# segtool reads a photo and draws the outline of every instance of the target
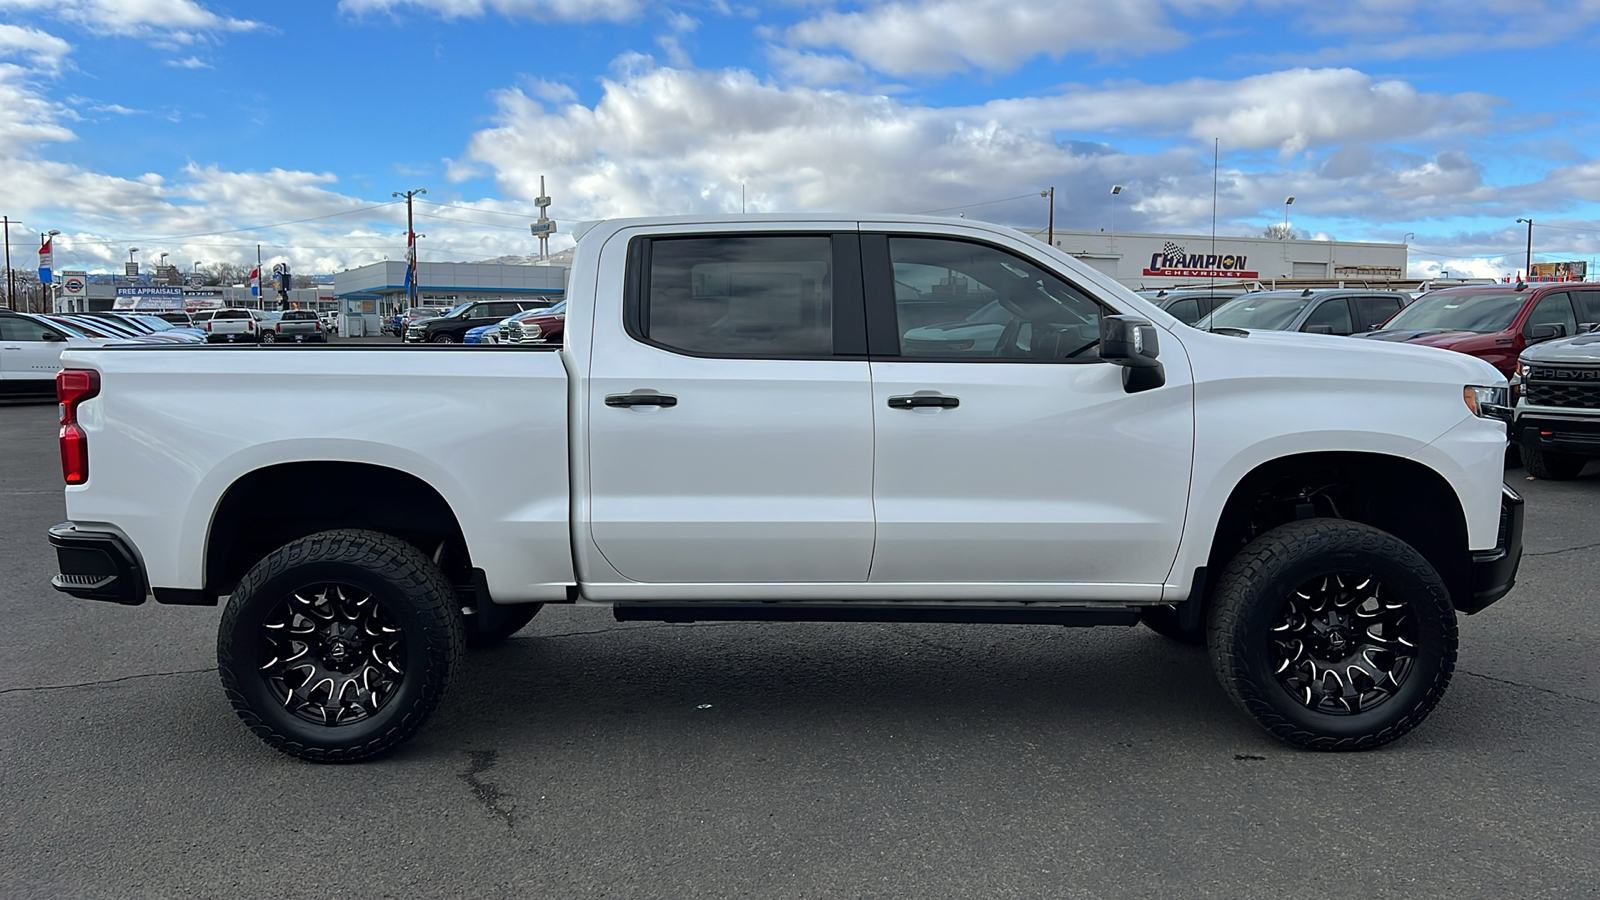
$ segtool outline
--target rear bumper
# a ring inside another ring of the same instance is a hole
[[[1471,560],[1471,596],[1457,599],[1456,608],[1466,614],[1474,614],[1483,610],[1503,597],[1512,589],[1522,554],[1522,540],[1524,517],[1524,501],[1512,488],[1503,485],[1500,520],[1496,548],[1489,550],[1472,552]]]
[[[114,533],[79,529],[75,523],[65,522],[49,528],[49,542],[56,550],[60,574],[53,577],[51,583],[55,589],[78,598],[110,601],[128,605],[138,605],[144,603],[147,593],[146,578],[138,559],[128,544],[121,536]]]

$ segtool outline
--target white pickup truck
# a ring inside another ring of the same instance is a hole
[[[465,646],[504,639],[547,603],[611,606],[617,619],[1144,624],[1176,640],[1206,642],[1223,689],[1259,724],[1289,745],[1332,750],[1378,747],[1420,724],[1447,689],[1457,652],[1457,613],[1477,613],[1510,590],[1521,554],[1522,500],[1502,484],[1507,384],[1489,364],[1459,353],[1317,335],[1193,330],[1067,255],[998,225],[917,217],[745,217],[604,221],[581,234],[571,272],[564,346],[134,347],[68,350],[59,382],[68,521],[51,530],[66,594],[122,603],[226,604],[218,641],[220,675],[239,716],[274,748],[309,759],[344,762],[375,755],[409,738],[438,703]]]

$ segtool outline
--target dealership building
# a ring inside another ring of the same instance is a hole
[[[1281,240],[1259,237],[1060,231],[1053,233],[1053,245],[1134,290],[1221,281],[1257,282],[1268,288],[1287,282],[1295,286],[1351,284],[1373,285],[1407,280],[1407,244],[1310,240]],[[1044,242],[1049,235],[1045,230],[1027,232]]]

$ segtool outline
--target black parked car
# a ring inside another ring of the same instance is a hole
[[[409,323],[403,336],[403,342],[448,343],[462,343],[467,331],[477,327],[494,324],[520,311],[549,307],[557,297],[516,300],[496,300],[470,301],[459,304],[443,316],[416,320]]]

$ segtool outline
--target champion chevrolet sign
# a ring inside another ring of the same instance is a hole
[[[1250,279],[1260,277],[1257,271],[1247,269],[1247,257],[1243,255],[1188,254],[1185,248],[1169,241],[1164,246],[1162,251],[1151,255],[1150,266],[1142,270],[1144,276],[1160,276],[1190,278],[1219,278]]]

